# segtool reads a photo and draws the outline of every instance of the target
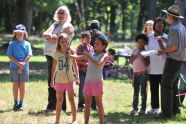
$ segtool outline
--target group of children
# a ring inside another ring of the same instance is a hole
[[[99,116],[100,122],[102,124],[104,123],[104,112],[102,100],[103,88],[103,77],[102,72],[105,61],[107,57],[106,50],[108,43],[106,36],[102,33],[97,35],[93,48],[90,44],[90,40],[91,36],[89,32],[86,31],[81,33],[81,39],[83,43],[77,48],[77,53],[70,48],[68,41],[68,36],[64,33],[59,35],[58,38],[57,47],[55,52],[53,55],[53,63],[51,77],[52,78],[51,82],[51,86],[55,88],[56,92],[57,99],[56,108],[56,124],[59,123],[60,117],[61,108],[63,100],[63,95],[64,91],[67,91],[72,113],[72,123],[76,124],[76,107],[74,99],[74,83],[79,84],[79,77],[80,79],[80,92],[82,98],[84,93],[85,103],[84,115],[85,119],[85,124],[88,124],[89,120],[91,101],[92,103],[92,96],[96,96],[95,97],[98,109]],[[7,52],[7,55],[10,59],[10,76],[13,83],[13,91],[14,103],[13,110],[17,111],[18,110],[23,110],[23,103],[25,88],[25,82],[29,81],[29,60],[32,55],[31,44],[26,40],[27,34],[25,26],[19,23],[13,31],[13,40],[9,44]],[[18,102],[18,94],[20,94],[20,99]],[[79,68],[80,71],[78,71],[78,64]]]
[[[106,53],[106,50],[108,43],[106,36],[100,32],[96,38],[94,46],[90,46],[91,34],[87,31],[83,31],[85,32],[81,32],[81,37],[82,43],[77,48],[75,52],[70,48],[68,40],[68,34],[63,33],[58,36],[58,40],[56,50],[53,55],[53,63],[51,77],[51,85],[56,91],[57,102],[56,105],[56,123],[59,123],[62,103],[64,95],[64,91],[67,91],[72,113],[72,120],[73,124],[77,123],[76,120],[76,110],[81,111],[84,109],[85,124],[88,124],[89,121],[90,109],[92,101],[92,96],[95,96],[98,109],[99,116],[100,122],[102,124],[104,123],[104,112],[102,100],[103,88],[103,68],[106,62],[114,61],[112,57],[111,59]],[[29,81],[29,60],[32,55],[31,44],[26,40],[27,34],[25,26],[20,23],[13,32],[13,39],[10,43],[7,51],[7,55],[10,59],[10,76],[13,83],[13,91],[14,103],[13,110],[23,110],[23,103],[25,88],[25,82]],[[136,47],[133,51],[130,61],[133,65],[133,76],[132,85],[134,89],[133,104],[133,109],[130,114],[136,114],[138,110],[139,97],[139,93],[141,89],[141,97],[142,105],[139,114],[145,114],[146,110],[147,92],[146,88],[147,84],[147,68],[149,64],[149,57],[145,57],[140,53],[145,50],[145,47],[148,43],[148,38],[146,34],[140,34],[136,36]],[[79,84],[79,90],[78,109],[76,109],[74,98],[74,83]],[[18,102],[18,91],[20,95],[20,99]],[[85,102],[85,106],[83,105]],[[107,59],[110,58],[111,60]]]

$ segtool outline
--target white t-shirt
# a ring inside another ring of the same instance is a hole
[[[163,74],[163,70],[165,62],[165,56],[163,55],[160,56],[156,55],[151,55],[149,56],[150,60],[150,64],[148,68],[148,73],[151,74]],[[147,48],[149,50],[156,50],[160,51],[161,50],[159,46],[159,44],[157,40],[151,38],[154,38],[154,34],[153,34],[148,36],[149,38],[149,40]],[[168,35],[164,33],[162,36],[162,37],[167,38],[168,38]],[[167,45],[163,42],[164,47]]]

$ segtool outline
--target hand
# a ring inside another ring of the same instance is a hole
[[[66,54],[65,55],[66,60],[67,59],[71,57],[68,53]]]
[[[88,53],[84,53],[83,55],[84,59],[88,59],[87,60],[89,59],[89,54]]]
[[[51,81],[50,85],[53,89],[55,85],[54,81]]]
[[[51,38],[55,40],[57,40],[57,36],[58,35],[54,34],[50,36],[52,37]]]
[[[159,36],[151,38],[153,40],[161,40],[161,36]]]
[[[158,51],[157,55],[159,56],[165,53],[164,51]]]
[[[18,62],[19,69],[20,68],[24,68],[24,67],[26,63],[24,62]]]
[[[140,52],[139,50],[136,56],[136,57],[139,56],[143,56]]]
[[[76,81],[76,85],[79,85],[81,83],[78,81]]]
[[[18,68],[17,72],[20,73],[22,73],[23,68]]]

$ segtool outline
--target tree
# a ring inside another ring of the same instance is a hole
[[[32,8],[29,3],[31,1],[29,0],[17,0],[16,3],[16,24],[20,24],[20,23],[26,26],[27,30],[27,31],[30,35],[32,23]]]

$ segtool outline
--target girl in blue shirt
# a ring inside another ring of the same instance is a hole
[[[9,44],[7,52],[7,56],[9,57],[10,61],[10,67],[9,65],[10,71],[10,76],[11,80],[13,83],[13,91],[14,103],[13,110],[15,111],[19,110],[23,110],[23,101],[25,93],[25,82],[28,82],[29,80],[29,60],[32,55],[32,53],[31,46],[29,42],[25,40],[28,35],[26,31],[26,29],[24,25],[20,24],[19,25],[18,24],[13,32],[13,39]],[[20,95],[20,101],[18,101],[18,91]]]

